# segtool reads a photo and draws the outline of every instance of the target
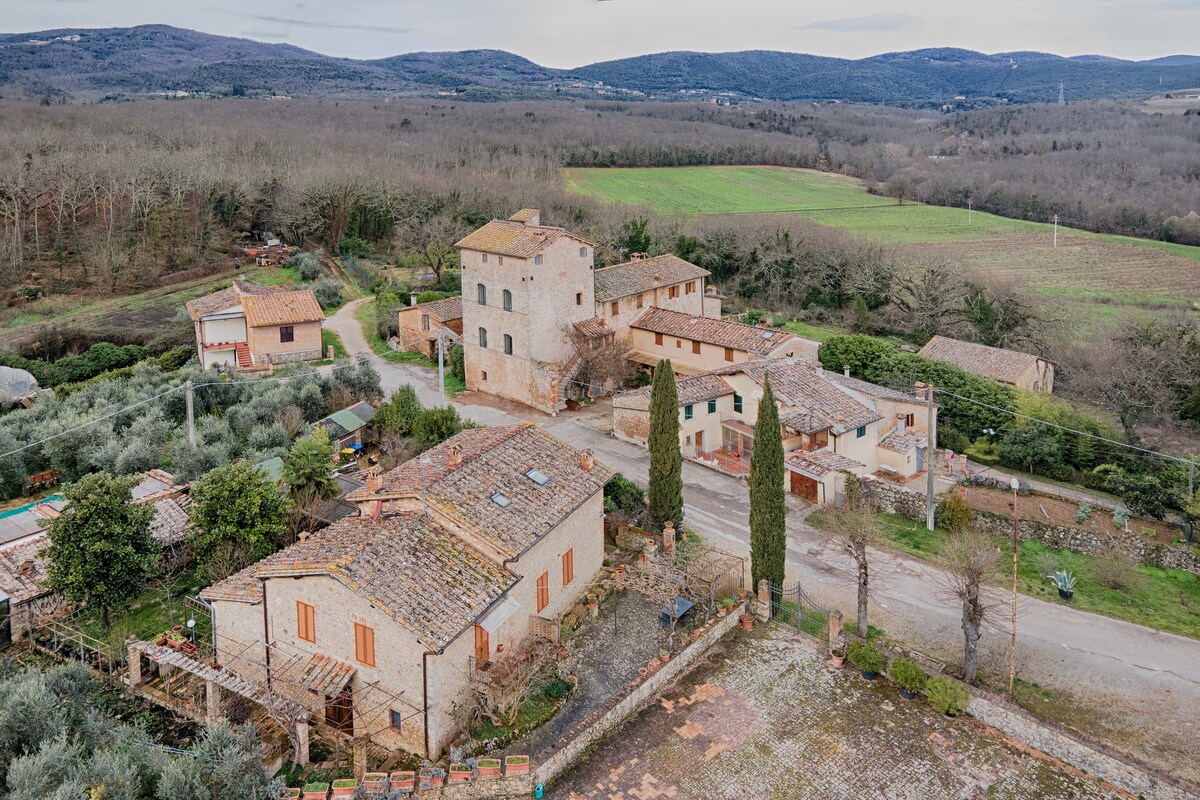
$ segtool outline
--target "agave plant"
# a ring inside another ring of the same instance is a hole
[[[1059,590],[1067,592],[1072,592],[1076,583],[1076,578],[1066,571],[1058,570],[1052,575],[1045,576],[1050,580],[1055,583]]]

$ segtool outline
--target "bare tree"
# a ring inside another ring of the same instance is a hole
[[[556,647],[546,640],[538,637],[527,637],[511,652],[500,656],[488,665],[486,672],[480,672],[481,665],[476,665],[476,671],[472,681],[479,713],[498,726],[510,726],[514,724],[521,707],[548,674],[555,661]]]
[[[978,643],[989,608],[983,596],[984,589],[997,575],[999,552],[989,536],[975,529],[968,529],[962,532],[945,536],[939,552],[949,593],[960,602],[962,611],[961,624],[964,636],[963,678],[967,683],[975,681],[978,664]]]
[[[868,637],[869,557],[869,548],[875,546],[881,538],[880,525],[876,516],[870,509],[847,507],[832,513],[828,539],[851,558],[855,564],[857,573],[857,628],[860,636]]]
[[[400,246],[416,254],[419,260],[434,275],[434,283],[440,283],[445,269],[452,264],[456,254],[455,243],[469,232],[469,228],[457,219],[443,214],[429,216],[420,216],[399,220],[398,233]]]

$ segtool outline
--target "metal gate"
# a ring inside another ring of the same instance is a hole
[[[828,644],[828,621],[829,611],[813,602],[798,583],[788,586],[783,586],[771,583],[769,587],[770,593],[770,617],[773,622],[823,644]]]

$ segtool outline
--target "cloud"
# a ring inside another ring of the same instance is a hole
[[[905,13],[881,13],[866,16],[820,21],[797,27],[801,30],[816,30],[838,32],[866,32],[911,30],[921,26],[922,20],[918,17]]]
[[[362,24],[338,23],[268,15],[248,14],[246,16],[252,19],[283,25],[291,25],[321,29],[329,29],[398,34],[402,35],[412,33],[414,29],[392,27],[375,24]]]

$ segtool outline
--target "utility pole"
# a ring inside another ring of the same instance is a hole
[[[968,199],[968,223],[971,224],[972,220],[972,215],[973,201]]]
[[[186,415],[188,438],[190,445],[193,450],[197,447],[197,443],[194,414],[194,388],[192,380],[188,380],[185,385],[186,389]]]
[[[445,390],[444,362],[444,337],[443,339],[444,330],[439,327],[438,332],[438,368],[439,378],[440,404],[441,408],[446,406]]]
[[[1019,534],[1018,507],[1018,498],[1019,482],[1017,478],[1013,477],[1010,484],[1013,492],[1013,535],[1011,623],[1009,694],[1013,695],[1015,683],[1017,637],[1017,585]]]
[[[926,502],[926,526],[929,531],[933,531],[935,527],[935,478],[936,456],[936,411],[933,399],[934,387],[931,383],[924,388],[927,408],[927,437],[926,460],[925,464],[927,475]]]
[[[1057,249],[1058,227],[1059,219],[1059,215],[1055,214],[1053,218],[1054,227],[1053,244],[1054,249]]]

